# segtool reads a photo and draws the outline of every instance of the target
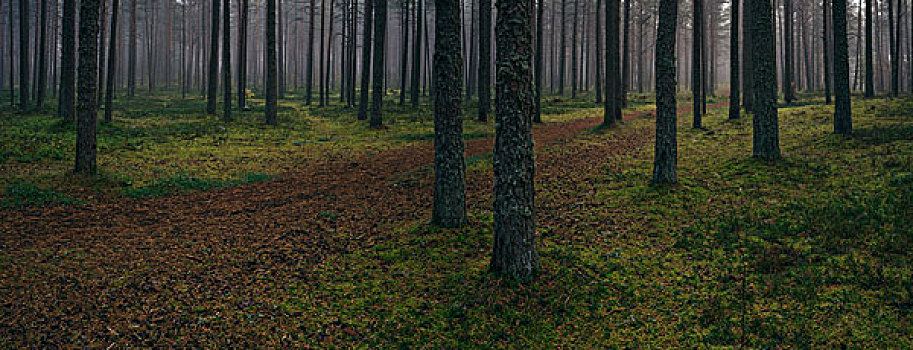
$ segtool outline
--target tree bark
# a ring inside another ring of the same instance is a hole
[[[60,118],[68,122],[76,121],[75,91],[76,59],[76,0],[64,0],[61,33],[61,56],[60,81],[57,113]]]
[[[435,43],[433,68],[434,80],[435,170],[434,202],[431,223],[443,227],[461,227],[466,221],[464,142],[462,136],[462,55],[460,41],[460,22],[459,0],[435,0]]]
[[[424,18],[423,6],[424,0],[417,0],[416,8],[413,50],[412,57],[412,69],[410,99],[413,108],[417,108],[419,103],[419,90],[421,71],[421,59],[422,22]]]
[[[113,103],[115,86],[117,55],[117,26],[119,7],[119,0],[112,0],[112,12],[110,26],[109,43],[110,51],[108,54],[108,58],[106,82],[105,107],[104,120],[110,123],[113,119]]]
[[[315,51],[315,39],[314,41],[315,26],[316,0],[310,0],[308,43],[307,65],[306,70],[306,81],[305,104],[310,106],[312,99],[313,75]],[[371,1],[367,0],[366,3],[371,3]]]
[[[247,108],[246,94],[247,78],[247,43],[249,4],[249,0],[240,0],[239,8],[239,17],[238,30],[239,34],[238,43],[238,83],[238,107],[243,110]]]
[[[823,28],[822,32],[823,36],[823,52],[824,74],[825,92],[826,104],[830,104],[832,101],[831,91],[832,85],[832,59],[833,51],[831,47],[832,33],[829,18],[831,15],[830,4],[830,0],[823,0]]]
[[[490,65],[491,59],[491,21],[492,15],[491,4],[491,0],[479,0],[479,45],[478,84],[479,95],[478,108],[478,121],[483,122],[487,122],[488,113],[490,108],[491,78],[491,69]]]
[[[373,76],[372,105],[370,123],[371,128],[383,128],[383,100],[385,93],[384,77],[385,65],[385,44],[386,22],[386,11],[387,4],[386,0],[376,0],[374,20],[373,63]]]
[[[577,47],[578,39],[577,41],[578,26],[577,24],[579,20],[578,12],[579,6],[579,0],[573,0],[574,9],[573,10],[572,26],[571,53],[571,62],[570,66],[571,72],[571,98],[576,98],[578,73],[577,69],[578,53]]]
[[[29,107],[29,61],[29,39],[30,35],[29,20],[28,0],[19,0],[19,29],[20,33],[19,40],[19,77],[20,103],[19,107],[20,111],[26,111]]]
[[[518,0],[499,0],[497,6],[496,51],[497,55],[496,136],[494,155],[494,243],[490,269],[496,273],[522,282],[532,280],[539,269],[539,262],[536,244],[534,175],[535,167],[531,126],[534,104],[533,78],[531,70],[532,56],[531,25],[532,1]]]
[[[606,45],[606,75],[605,84],[606,90],[603,126],[609,126],[614,124],[615,120],[619,119],[620,115],[619,94],[620,96],[619,75],[619,47],[618,43],[619,37],[619,0],[606,0],[606,33],[605,37]]]
[[[596,0],[595,19],[595,38],[596,44],[595,61],[595,85],[596,103],[599,104],[603,103],[603,77],[604,79],[603,70],[604,65],[603,60],[602,24],[602,0]],[[545,0],[539,0],[543,2]]]
[[[691,62],[692,74],[691,81],[693,120],[692,127],[696,129],[702,128],[702,107],[701,109],[703,75],[701,70],[702,66],[702,50],[703,46],[702,42],[703,12],[703,0],[694,0],[692,6],[693,11],[692,22],[692,51]]]
[[[847,24],[847,0],[833,0],[832,14],[833,18],[834,50],[834,75],[835,101],[834,128],[834,133],[847,135],[852,133],[851,105],[849,81],[849,70]]]
[[[678,0],[660,0],[659,7],[659,23],[656,41],[656,56],[654,62],[656,73],[655,87],[657,112],[656,117],[656,130],[654,162],[652,183],[657,185],[672,184],[677,183],[677,137],[676,76],[675,42],[678,12]],[[738,12],[737,4],[734,13]],[[738,28],[736,21],[733,27]]]
[[[217,99],[219,56],[219,28],[220,0],[212,0],[211,27],[209,66],[208,84],[207,93],[207,113],[211,115],[216,115]]]
[[[739,41],[740,21],[740,0],[733,0],[731,6],[730,58],[730,96],[729,119],[734,120],[740,118],[740,70],[739,49],[740,45]]]
[[[543,49],[544,43],[543,29],[544,25],[544,10],[545,0],[537,0],[537,14],[536,37],[536,50],[535,73],[536,93],[534,123],[542,123],[541,112],[542,88],[543,82],[542,78],[543,74],[544,57],[544,53]],[[597,18],[599,13],[597,9]]]
[[[873,43],[872,28],[873,24],[872,9],[872,0],[865,0],[865,16],[866,20],[865,31],[865,68],[864,95],[866,98],[870,98],[874,97],[874,80],[873,57]]]
[[[36,97],[36,107],[40,109],[43,107],[46,94],[47,74],[47,45],[48,41],[47,36],[48,19],[47,10],[47,0],[40,0],[40,38],[39,45],[37,49],[38,60],[39,60],[36,86],[37,90]]]
[[[222,22],[223,26],[222,43],[222,76],[223,98],[223,114],[222,119],[227,122],[232,121],[231,108],[232,87],[231,84],[231,73],[230,26],[230,0],[223,0],[223,18]]]
[[[96,131],[97,105],[97,75],[98,59],[97,52],[99,25],[99,0],[81,0],[79,15],[79,43],[78,82],[77,133],[75,166],[74,173],[79,174],[85,174],[94,175],[97,171],[96,154],[97,150]]]
[[[136,76],[137,54],[137,28],[136,24],[137,4],[138,0],[131,0],[131,17],[129,45],[128,74],[128,97],[132,98],[135,96]],[[66,15],[64,15],[64,26],[66,26],[66,22],[67,20]],[[66,5],[66,1],[76,2],[74,0],[64,0]],[[72,22],[75,20],[71,18],[70,21]],[[66,32],[65,28],[62,32]],[[63,70],[63,63],[62,65],[61,64]]]
[[[624,21],[622,47],[623,47],[621,52],[622,56],[621,81],[621,107],[626,108],[628,104],[628,97],[627,99],[630,81],[630,27],[630,8],[632,0],[624,0],[625,3],[624,8]]]
[[[409,21],[409,2],[405,0],[402,0],[401,18],[402,36],[401,45],[400,88],[399,103],[401,106],[405,104],[405,97],[407,85],[408,71],[408,53]]]
[[[277,27],[276,0],[266,0],[266,78],[266,96],[265,123],[268,125],[277,125],[278,91],[277,52],[276,31]]]
[[[753,64],[752,68],[755,99],[753,111],[753,156],[762,159],[775,159],[780,158],[777,102],[775,37],[773,31],[771,0],[749,0],[752,5],[750,13],[752,18],[751,25]]]
[[[375,0],[365,0],[364,9],[364,20],[362,54],[361,60],[362,64],[360,96],[358,115],[358,120],[363,120],[367,119],[368,111],[368,91],[371,73],[371,49],[373,25],[373,5]]]

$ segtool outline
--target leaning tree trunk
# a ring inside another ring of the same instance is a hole
[[[370,123],[371,128],[383,128],[383,100],[385,93],[384,82],[385,62],[384,58],[385,54],[386,13],[387,4],[386,0],[375,0],[374,23],[373,60],[373,76],[372,105]]]
[[[29,38],[30,34],[28,14],[29,15],[28,5],[29,0],[20,0],[19,5],[19,28],[20,32],[19,49],[19,56],[20,78],[19,82],[20,90],[20,104],[19,108],[22,112],[28,109],[29,101],[29,70],[28,66],[29,61]]]
[[[97,144],[96,138],[98,58],[97,48],[98,44],[99,20],[99,0],[81,0],[79,15],[79,43],[77,129],[75,167],[74,172],[78,174],[95,174],[97,170],[96,160]]]
[[[494,242],[490,269],[494,272],[521,281],[532,280],[540,267],[535,237],[535,192],[534,185],[535,163],[531,123],[534,112],[534,84],[531,70],[532,64],[532,37],[531,29],[532,1],[520,0],[498,0],[497,4],[496,53],[497,57],[496,112],[496,138],[494,150]]]
[[[76,38],[75,34],[76,30],[76,0],[64,0],[63,5],[63,9],[61,33],[61,61],[59,90],[57,115],[64,120],[70,122],[75,121],[76,117],[75,102],[76,97],[75,92],[76,56]]]
[[[771,0],[750,0],[751,6],[751,27],[753,62],[753,80],[755,97],[753,113],[753,156],[762,159],[775,159],[780,157],[778,126],[775,41],[773,29]]]
[[[367,119],[368,111],[368,92],[371,70],[371,53],[370,44],[372,43],[373,19],[373,5],[375,0],[365,0],[364,11],[364,25],[363,32],[362,55],[361,60],[362,64],[362,68],[360,86],[360,95],[358,115],[358,120],[363,120]]]
[[[491,20],[492,16],[491,5],[491,0],[479,0],[479,52],[478,77],[479,103],[478,110],[478,121],[482,122],[486,122],[490,106],[490,92],[491,70],[490,66],[491,58]]]
[[[462,55],[460,41],[460,30],[461,24],[459,6],[459,0],[435,0],[435,41],[433,69],[434,98],[435,152],[435,170],[434,203],[431,222],[442,227],[457,227],[463,225],[466,221],[465,178],[464,143],[462,137]]]
[[[676,114],[676,90],[675,41],[677,24],[678,6],[678,0],[661,0],[659,4],[659,22],[656,41],[656,56],[654,62],[656,73],[655,89],[656,93],[656,132],[654,162],[652,182],[657,185],[668,184],[673,184],[677,182],[676,170],[677,166],[677,146],[676,131],[677,127]],[[736,29],[738,25],[736,21],[734,26]]]
[[[740,88],[739,45],[740,12],[739,8],[740,0],[733,0],[731,6],[730,58],[730,96],[729,119],[732,120],[740,118]]]
[[[212,0],[212,10],[209,64],[209,68],[207,94],[207,114],[216,115],[217,97],[219,58],[219,26],[220,0]]]
[[[227,122],[232,121],[231,108],[232,87],[231,84],[231,68],[230,31],[230,0],[223,0],[223,6],[224,8],[222,12],[223,16],[222,53],[222,64],[223,108],[223,114],[222,119]]]
[[[119,0],[112,0],[112,13],[110,25],[109,44],[110,50],[108,53],[108,58],[106,82],[105,105],[104,121],[111,122],[113,118],[113,103],[116,74],[117,52],[117,26],[119,7]]]
[[[278,89],[277,55],[276,30],[277,26],[276,9],[276,0],[266,0],[266,92],[265,123],[269,125],[277,125]]]
[[[834,50],[834,78],[835,100],[834,129],[834,133],[847,135],[852,133],[851,105],[849,81],[849,62],[848,47],[847,24],[847,0],[833,0],[832,14],[833,18]]]

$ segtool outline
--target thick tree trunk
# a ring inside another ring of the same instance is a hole
[[[740,118],[740,84],[739,49],[740,45],[739,41],[740,15],[740,0],[733,0],[731,6],[730,59],[730,95],[729,118],[731,120]]]
[[[387,0],[375,0],[374,19],[373,61],[373,76],[372,105],[370,121],[370,127],[375,128],[383,128],[383,100],[385,93],[384,77],[385,67],[385,41]]]
[[[532,72],[532,35],[531,31],[532,1],[518,0],[499,0],[497,4],[497,44],[496,138],[494,152],[494,243],[490,269],[497,274],[521,281],[532,280],[539,269],[539,262],[536,244],[534,175],[535,169],[531,123],[534,112],[534,92]]]
[[[109,43],[110,51],[108,54],[108,58],[106,83],[105,106],[104,120],[110,123],[113,119],[113,103],[115,86],[117,55],[117,24],[119,8],[119,0],[112,0],[112,12],[110,26]]]
[[[77,132],[75,166],[74,172],[78,174],[93,174],[97,172],[96,154],[97,150],[96,131],[97,105],[97,75],[98,59],[97,52],[99,25],[99,0],[81,0],[79,15],[79,44],[78,83]]]
[[[209,68],[207,94],[207,114],[216,115],[217,99],[219,56],[219,28],[220,0],[212,0],[211,26]]]
[[[838,134],[848,134],[852,133],[851,105],[849,81],[849,70],[847,24],[847,0],[833,0],[832,14],[833,18],[834,50],[834,77],[835,99],[834,132]]]
[[[780,157],[777,102],[775,36],[773,32],[771,0],[749,0],[752,5],[750,13],[752,18],[751,24],[752,50],[754,60],[752,69],[755,98],[755,104],[753,110],[753,156],[762,159],[775,159]]]
[[[656,93],[656,130],[654,164],[652,182],[657,185],[668,184],[673,184],[677,182],[677,140],[676,135],[677,123],[676,90],[675,39],[677,26],[678,0],[660,0],[659,7],[659,23],[656,41],[657,48],[654,62],[656,73],[655,89]],[[739,28],[736,21],[733,28]],[[738,12],[737,5],[734,14]]]
[[[367,119],[368,111],[368,93],[371,74],[371,49],[373,25],[373,5],[375,0],[365,0],[364,11],[364,21],[361,64],[362,67],[360,87],[360,98],[358,114],[358,119],[363,120]]]
[[[463,225],[466,221],[465,178],[464,144],[462,136],[462,57],[460,41],[460,22],[459,0],[435,0],[435,38],[433,78],[434,88],[435,166],[434,204],[431,223],[443,227],[457,227]]]
[[[266,0],[266,78],[265,124],[270,125],[277,125],[278,92],[277,43],[276,37],[277,27],[276,0]]]
[[[75,93],[76,55],[76,0],[64,0],[61,33],[61,68],[57,115],[64,120],[70,122],[76,119]]]
[[[491,79],[491,69],[490,65],[491,59],[491,20],[492,16],[491,5],[491,0],[479,0],[479,52],[478,77],[479,102],[478,111],[478,121],[482,122],[486,122],[490,107]]]

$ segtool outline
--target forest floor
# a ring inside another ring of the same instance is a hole
[[[520,286],[497,279],[486,273],[491,240],[491,137],[483,134],[467,139],[467,195],[471,224],[461,229],[444,230],[426,225],[432,197],[432,151],[426,135],[381,150],[319,152],[304,164],[291,164],[277,175],[234,186],[215,186],[189,193],[160,191],[125,199],[130,192],[106,192],[92,200],[21,200],[0,213],[0,346],[63,345],[102,347],[162,346],[238,346],[379,347],[618,347],[779,346],[903,348],[913,346],[913,112],[913,100],[854,100],[854,137],[831,135],[831,107],[815,103],[780,109],[782,160],[768,163],[751,159],[751,118],[727,121],[725,104],[711,105],[704,130],[692,130],[687,112],[679,120],[679,185],[666,188],[649,187],[654,122],[645,106],[629,113],[629,120],[609,129],[598,129],[600,110],[595,106],[561,110],[536,129],[538,237],[543,269],[537,281]],[[427,128],[400,133],[408,127],[396,122],[377,145],[403,134],[427,135]],[[294,158],[277,158],[275,165]]]

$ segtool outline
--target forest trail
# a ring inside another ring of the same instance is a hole
[[[432,143],[427,142],[353,159],[325,159],[273,180],[211,191],[143,200],[105,201],[79,206],[9,210],[0,211],[3,234],[0,238],[0,333],[29,337],[39,335],[59,337],[40,341],[61,344],[81,343],[106,345],[113,339],[131,339],[135,343],[173,338],[206,329],[225,332],[238,310],[252,308],[263,314],[276,313],[270,302],[294,281],[308,280],[309,272],[326,261],[384,242],[394,233],[390,227],[427,219],[432,201]],[[537,152],[537,182],[568,181],[559,174],[571,171],[599,177],[591,169],[612,156],[638,149],[652,140],[653,135],[642,129],[619,138],[618,144],[589,145],[571,150],[573,156]],[[601,116],[537,126],[534,131],[537,149],[554,145],[600,124]],[[467,188],[470,211],[490,207],[491,173],[467,172]],[[217,324],[203,325],[182,320],[192,307],[229,307],[233,310],[219,310],[224,319]],[[493,143],[492,137],[466,140],[466,159],[490,154]],[[566,203],[542,202],[541,220],[561,220],[558,208]],[[652,114],[653,110],[625,114],[627,120]],[[281,319],[260,320],[281,329]],[[679,116],[686,115],[691,106],[679,107]],[[41,320],[42,333],[35,330],[35,320]],[[723,101],[708,108],[728,105]],[[575,201],[572,197],[556,201]]]

